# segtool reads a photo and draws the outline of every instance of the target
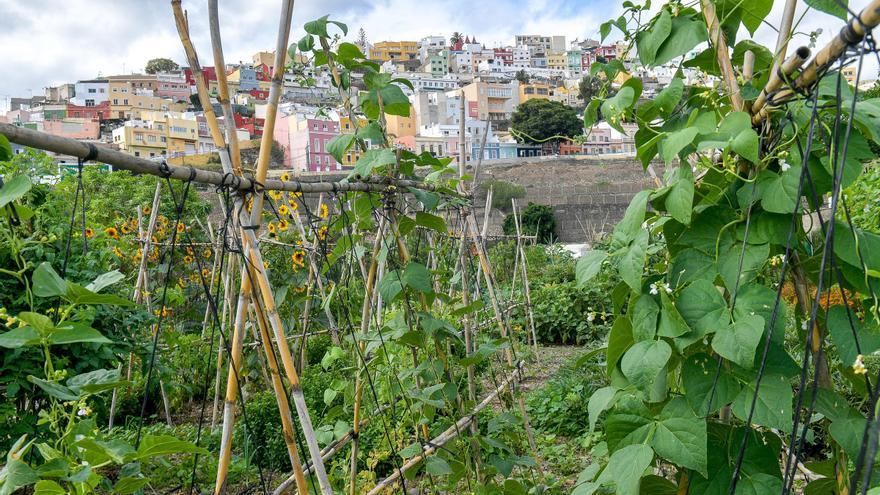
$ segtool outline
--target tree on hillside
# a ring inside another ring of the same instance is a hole
[[[450,40],[450,44],[453,45],[463,41],[463,34],[457,31],[451,35]]]
[[[592,98],[598,94],[604,84],[601,79],[592,75],[585,75],[578,84],[579,94],[580,99],[581,99],[588,103]]]
[[[518,81],[525,84],[529,83],[529,77],[527,73],[522,69],[520,69],[520,70],[516,72],[515,77]]]
[[[171,59],[165,58],[155,58],[148,61],[145,68],[145,72],[148,74],[155,74],[161,72],[169,72],[179,70],[179,65]]]
[[[366,33],[363,27],[361,27],[358,32],[356,43],[356,45],[360,48],[362,52],[366,53],[368,42],[367,38]]]
[[[552,207],[529,202],[525,209],[521,212],[520,221],[522,235],[537,235],[538,242],[547,244],[553,242],[555,235],[555,227],[556,223]],[[504,234],[509,235],[516,235],[516,227],[513,213],[505,217],[502,227]]]
[[[520,104],[512,115],[511,124],[512,133],[518,142],[538,144],[550,141],[556,149],[560,140],[564,137],[573,137],[583,134],[583,123],[576,110],[559,102],[541,99],[533,99]]]

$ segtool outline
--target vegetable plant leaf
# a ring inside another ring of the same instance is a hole
[[[764,319],[758,315],[746,315],[739,318],[731,324],[720,328],[716,333],[712,341],[712,348],[721,356],[740,365],[745,368],[752,368],[755,352],[763,334],[764,326]]]
[[[658,340],[656,341],[644,341],[635,343],[623,356],[621,360],[621,369],[623,373],[636,388],[645,392],[650,391],[658,377],[663,372],[672,352],[671,347],[664,341]]]
[[[578,260],[576,264],[575,271],[576,278],[578,286],[583,286],[599,273],[602,264],[608,255],[605,251],[599,250],[592,250],[583,254]]]

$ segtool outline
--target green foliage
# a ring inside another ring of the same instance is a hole
[[[880,189],[880,167],[875,163],[871,163],[866,168],[866,172],[858,177],[850,186],[845,189],[844,193],[851,218],[856,227],[875,233],[880,234],[880,204],[877,200],[877,193]],[[838,214],[839,220],[846,221],[845,214],[841,209]]]
[[[492,198],[491,207],[503,210],[508,212],[512,208],[511,199],[519,199],[525,197],[526,192],[524,187],[507,181],[493,179],[482,182],[479,187],[481,191],[486,195],[491,188],[493,194]]]
[[[604,82],[599,78],[590,74],[588,74],[581,78],[578,84],[579,98],[587,102],[591,101],[593,97],[598,96],[604,84]]]
[[[511,117],[511,125],[512,133],[518,142],[531,143],[541,143],[546,142],[557,143],[561,140],[581,135],[583,131],[582,122],[575,110],[559,102],[541,99],[531,99],[519,105]]]
[[[178,64],[172,60],[167,58],[155,58],[148,61],[145,67],[145,72],[148,74],[155,74],[161,72],[171,72],[179,70],[180,68]]]
[[[581,364],[582,359],[577,358],[563,365],[544,386],[531,394],[527,401],[529,415],[533,426],[540,431],[571,437],[576,437],[587,431],[588,424],[584,406],[596,390],[601,386],[603,379],[603,369],[595,360]]]
[[[545,243],[551,243],[555,234],[555,227],[556,223],[552,207],[545,205],[541,205],[529,202],[519,215],[519,221],[522,235],[537,235],[538,242]],[[504,233],[508,235],[516,235],[517,231],[513,213],[505,216],[502,228]]]

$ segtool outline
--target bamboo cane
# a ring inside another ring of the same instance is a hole
[[[233,277],[237,266],[237,257],[231,257],[225,274],[224,291],[224,303],[222,311],[221,324],[221,336],[226,335],[226,330],[228,327],[228,319],[230,310],[233,303],[231,286]],[[220,382],[222,373],[224,350],[225,350],[224,343],[220,342],[218,345],[218,351],[215,379],[214,394],[211,425],[212,431],[216,426],[217,415],[220,393]]]
[[[530,288],[528,278],[528,268],[526,262],[525,252],[522,243],[522,228],[519,217],[517,214],[517,207],[515,199],[511,198],[516,229],[517,241],[517,247],[521,261],[520,265],[523,282],[523,288],[529,320],[530,329],[535,353],[535,357],[540,363],[540,357],[538,351],[538,345],[530,294]]]
[[[335,346],[341,344],[338,330],[338,326],[329,304],[325,304],[327,300],[327,295],[314,255],[316,244],[314,241],[311,246],[310,254],[308,258],[310,266],[310,270],[316,274],[316,281],[322,301],[326,318],[327,317],[330,328],[331,338]],[[298,210],[293,210],[293,217],[294,221],[297,226],[304,243],[307,237],[303,222]]]
[[[241,164],[240,151],[235,125],[234,114],[231,106],[226,72],[220,32],[217,0],[208,0],[209,20],[212,48],[218,83],[218,94],[217,98],[224,115],[224,124],[233,171],[239,176],[243,175]]]
[[[770,109],[776,102],[789,97],[791,90],[787,88],[777,92],[790,76],[791,76],[802,66],[810,55],[810,50],[806,47],[800,47],[782,64],[780,70],[772,73],[765,87],[761,92],[752,107],[754,115],[752,123],[757,124],[766,116]]]
[[[745,50],[742,71],[744,83],[748,84],[752,81],[754,73],[754,67],[755,57],[754,52],[750,50]]]
[[[402,466],[386,478],[378,483],[369,491],[366,495],[378,495],[394,484],[405,472],[413,468],[435,452],[441,447],[457,436],[462,429],[475,420],[476,416],[484,409],[503,391],[510,386],[516,377],[520,375],[523,368],[523,363],[519,362],[512,373],[501,382],[496,389],[480,402],[469,415],[462,418],[428,443],[423,449],[422,453],[411,458]]]
[[[468,256],[467,245],[467,238],[462,236],[459,243],[459,257],[462,268],[461,272],[462,304],[466,307],[470,305],[469,268],[466,256]],[[480,465],[481,456],[479,440],[477,440],[478,430],[476,419],[470,425],[472,438],[471,439],[472,456],[474,460],[477,479],[482,480]],[[462,330],[464,335],[466,355],[471,356],[475,351],[473,331],[470,315],[464,315],[462,323],[463,327]],[[466,368],[469,402],[476,403],[476,389],[475,370],[473,364],[469,364]],[[467,211],[462,214],[468,215]]]
[[[729,49],[716,14],[716,10],[712,0],[701,0],[702,11],[709,31],[710,40],[711,44],[715,47],[717,60],[734,110],[739,111],[743,110],[744,104],[730,57]]]

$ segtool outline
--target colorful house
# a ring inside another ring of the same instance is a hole
[[[295,112],[287,114],[279,112],[274,131],[274,138],[279,144],[284,153],[284,166],[295,171],[324,171],[339,170],[343,167],[327,150],[327,146],[330,140],[340,133],[340,124],[338,120],[333,118],[318,118],[312,113]]]

